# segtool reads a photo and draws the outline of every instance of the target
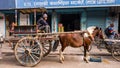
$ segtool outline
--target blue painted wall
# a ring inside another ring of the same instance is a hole
[[[104,29],[105,28],[106,28],[105,24],[106,20],[106,16],[107,12],[104,10],[97,11],[99,10],[95,10],[93,11],[88,11],[87,14],[87,27],[92,26],[98,26]]]
[[[0,10],[6,10],[15,8],[15,0],[0,0]]]
[[[87,26],[86,23],[87,25],[87,11],[85,9],[81,14],[81,30],[86,30]]]

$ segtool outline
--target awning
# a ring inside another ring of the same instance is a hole
[[[30,9],[21,9],[17,10],[24,14],[35,13],[33,12],[38,12],[43,13],[48,11],[44,8],[40,8],[34,9],[36,8],[32,8]]]

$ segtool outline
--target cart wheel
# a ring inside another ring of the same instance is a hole
[[[111,52],[113,58],[120,62],[120,46],[116,44],[115,46],[114,44]]]
[[[52,45],[50,40],[46,40],[43,44],[42,42],[43,50],[43,57],[47,56],[51,51],[52,49]]]
[[[37,65],[40,61],[42,57],[42,47],[40,43],[35,39],[32,37],[25,37],[21,39],[20,39],[17,43],[14,50],[15,56],[18,62],[23,65],[25,66],[29,66],[29,67]]]

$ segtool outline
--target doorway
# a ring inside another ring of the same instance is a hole
[[[11,36],[11,33],[9,31],[11,27],[12,22],[15,22],[15,14],[13,13],[14,14],[10,13],[12,14],[5,14],[5,18],[6,26],[6,36]]]
[[[80,30],[81,29],[80,26],[80,21],[81,17],[80,19],[80,14],[61,14],[60,17],[60,23],[62,23],[64,27],[64,31],[71,31]]]

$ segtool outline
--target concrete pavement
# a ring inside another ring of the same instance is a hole
[[[59,63],[59,54],[58,50],[61,48],[59,47],[56,52],[52,52],[47,56],[43,58],[42,59],[41,61],[37,66],[33,67],[27,67],[21,66],[15,58],[13,51],[9,46],[8,48],[8,44],[4,44],[2,50],[3,54],[1,55],[3,55],[3,59],[0,60],[0,68],[120,68],[120,62],[118,62],[114,59],[112,57],[106,50],[99,51],[94,45],[91,51],[90,50],[90,55],[93,56],[98,56],[102,57],[102,62],[95,62],[85,63],[83,60],[83,52],[79,49],[81,48],[72,48],[70,47],[66,48],[64,52],[65,60],[63,64]]]

